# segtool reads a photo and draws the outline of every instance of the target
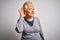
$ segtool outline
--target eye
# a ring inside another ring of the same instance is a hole
[[[36,10],[34,8],[30,8],[27,10]]]
[[[28,9],[31,10],[31,8]]]

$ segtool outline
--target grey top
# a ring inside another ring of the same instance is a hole
[[[32,21],[28,21],[28,20],[24,18],[24,19],[30,26],[31,28],[33,26],[34,18]]]
[[[41,27],[40,22],[38,18],[39,17],[34,17],[34,19],[33,26],[31,26],[23,19],[25,18],[19,17],[18,22],[17,20],[16,29],[18,30],[15,30],[19,33],[23,33],[22,34],[21,40],[44,40],[44,38]]]

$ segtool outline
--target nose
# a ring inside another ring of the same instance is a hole
[[[32,11],[33,13],[33,10]]]
[[[31,11],[34,12],[34,10]]]
[[[34,10],[32,10],[33,15],[34,14]]]
[[[34,12],[34,8],[32,8],[32,12]]]

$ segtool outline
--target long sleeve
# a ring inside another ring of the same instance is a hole
[[[46,40],[44,38],[43,32],[41,26],[39,19],[40,18],[36,18],[38,19],[38,21],[40,29],[39,33],[42,39],[42,40]]]
[[[24,28],[23,27],[23,22],[24,18],[20,17],[19,18],[17,21],[15,30],[17,30],[15,31],[19,33],[23,32]]]

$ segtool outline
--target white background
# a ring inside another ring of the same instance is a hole
[[[44,34],[45,40],[60,40],[60,0],[31,0],[33,3],[35,7],[35,16],[38,16],[40,20],[42,29]],[[19,17],[18,9],[21,8],[24,2],[28,0],[0,0],[0,39],[7,39],[5,40],[10,39],[12,40],[13,38],[15,40],[20,39],[20,34],[19,34],[15,31],[15,27],[17,20]]]

